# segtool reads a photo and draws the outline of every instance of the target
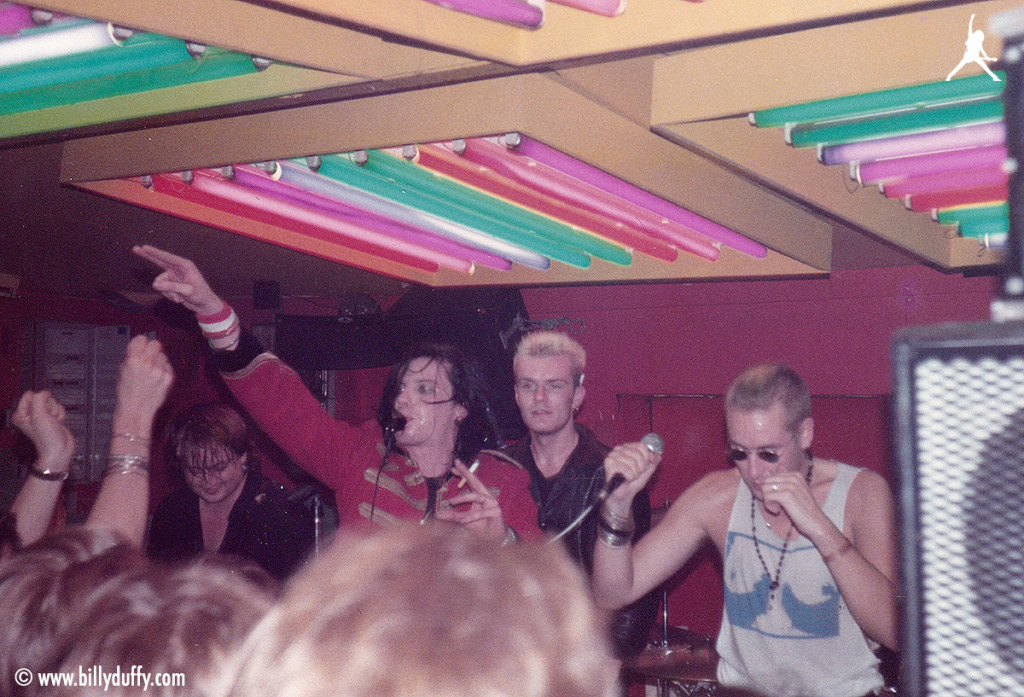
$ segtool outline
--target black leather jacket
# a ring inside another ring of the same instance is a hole
[[[560,472],[554,478],[546,479],[535,464],[530,448],[529,434],[507,448],[508,454],[524,466],[531,476],[531,494],[538,507],[538,522],[542,530],[553,536],[570,525],[585,508],[592,503],[605,483],[603,461],[610,449],[598,441],[592,431],[579,424],[575,424],[579,437],[579,442]],[[657,611],[660,595],[656,590],[613,614],[611,632],[617,658],[625,660],[635,657],[647,644],[651,627]],[[598,511],[589,514],[577,529],[563,537],[562,541],[571,557],[579,563],[589,577],[592,573],[593,552],[597,533]],[[641,491],[633,500],[633,513],[636,524],[634,543],[650,529],[651,519],[649,498],[646,491]]]

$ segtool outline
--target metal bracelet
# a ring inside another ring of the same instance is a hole
[[[148,475],[149,471],[149,457],[145,455],[113,454],[109,456],[108,465],[105,471],[104,476],[124,474],[131,474]]]
[[[28,470],[28,474],[42,480],[49,481],[64,481],[70,476],[68,471],[60,471],[40,470],[33,466],[29,466]]]
[[[631,542],[632,532],[618,531],[599,524],[597,532],[598,538],[609,547],[617,548],[628,546]]]
[[[622,529],[634,527],[631,514],[629,517],[624,517],[609,509],[607,506],[603,505],[600,512],[602,518],[606,520],[613,529]]]
[[[120,433],[116,433],[111,436],[111,439],[122,438],[132,443],[137,443],[150,444],[150,438],[136,435],[128,432],[122,432]]]
[[[635,530],[635,524],[632,520],[624,519],[620,516],[616,517],[626,526],[622,527],[617,527],[603,515],[598,515],[598,527],[603,530],[620,535],[632,536]],[[605,511],[602,508],[602,513]]]

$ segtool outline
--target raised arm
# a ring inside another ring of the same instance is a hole
[[[636,582],[632,541],[635,525],[632,514],[632,502],[654,473],[662,457],[641,443],[619,444],[609,452],[604,461],[606,479],[609,483],[620,476],[623,481],[605,500],[595,515],[599,515],[597,540],[595,544],[592,581],[596,600],[599,605],[611,609],[617,609],[641,597],[645,592]]]
[[[240,325],[237,317],[229,305],[216,295],[192,261],[149,245],[134,246],[132,252],[164,269],[152,283],[154,289],[173,302],[180,304],[195,313],[201,329],[214,349],[231,350],[237,346],[240,334]]]
[[[120,371],[116,391],[116,401],[112,424],[109,464],[94,505],[86,522],[87,526],[112,528],[121,532],[140,546],[144,536],[148,511],[149,479],[149,463],[152,429],[156,413],[163,403],[173,381],[173,371],[158,341],[139,335],[130,340]]]
[[[69,429],[64,425],[65,411],[62,405],[47,391],[38,392],[28,391],[21,396],[11,422],[32,441],[37,453],[36,459],[29,469],[29,474],[11,507],[16,523],[19,540],[22,545],[30,544],[41,538],[47,531],[64,482],[67,478],[75,448],[75,440]]]
[[[322,408],[295,371],[276,358],[266,353],[252,334],[243,331],[235,312],[210,287],[194,263],[187,259],[148,245],[133,247],[136,254],[164,269],[153,282],[153,288],[169,299],[195,312],[200,328],[214,350],[214,365],[221,373],[229,390],[266,435],[276,442],[296,464],[332,488],[339,488],[343,472],[361,470],[365,462],[346,459],[355,451],[350,443],[359,436],[351,426],[336,420]]]

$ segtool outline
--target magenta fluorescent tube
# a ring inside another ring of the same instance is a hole
[[[436,5],[485,19],[497,21],[530,29],[540,28],[544,18],[543,8],[517,0],[425,0]]]
[[[404,241],[351,223],[334,216],[269,196],[258,196],[255,191],[226,180],[218,180],[214,177],[197,176],[191,185],[196,189],[228,201],[263,210],[278,216],[321,228],[344,238],[364,241],[384,248],[393,249],[408,255],[429,261],[435,264],[467,273],[473,273],[473,263],[415,245]]]
[[[1007,156],[1006,147],[1002,145],[986,146],[867,162],[856,165],[855,177],[862,185],[883,184],[908,178],[960,170],[977,169],[1003,166]]]
[[[25,6],[6,3],[0,4],[0,35],[10,35],[15,34],[23,29],[37,26],[32,19],[30,8]]]
[[[615,17],[622,14],[626,5],[626,0],[549,0],[552,2],[608,17]]]
[[[714,261],[719,258],[720,252],[711,239],[689,228],[618,197],[560,170],[535,161],[530,158],[499,148],[500,156],[487,158],[486,166],[499,173],[553,197],[585,208],[592,212],[641,230],[647,234],[709,260]],[[486,139],[469,139],[483,146],[490,145]],[[488,148],[482,146],[475,156],[484,155]]]
[[[767,252],[765,247],[728,228],[703,217],[568,155],[520,134],[520,141],[514,151],[591,185],[615,196],[693,230],[723,244],[756,258],[764,258]]]

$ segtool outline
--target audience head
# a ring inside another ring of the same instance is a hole
[[[66,639],[78,636],[86,610],[122,575],[145,567],[147,563],[143,554],[119,534],[108,530],[78,527],[45,538],[24,548],[0,565],[0,617],[5,618],[0,633],[0,694],[18,694],[21,690],[12,682],[17,669],[42,670],[52,659],[54,647]]]
[[[245,481],[249,468],[256,466],[258,461],[255,449],[246,421],[238,411],[223,403],[207,403],[193,406],[177,415],[170,427],[167,444],[169,461],[180,468],[189,487],[207,503],[218,503],[238,492]]]
[[[785,411],[787,428],[795,433],[805,420],[811,417],[811,400],[808,388],[803,379],[793,370],[787,366],[779,364],[768,364],[750,367],[734,379],[726,394],[726,411],[768,411],[774,404],[780,404]]]
[[[501,444],[496,422],[488,401],[487,383],[477,365],[458,348],[441,344],[423,343],[411,347],[393,368],[383,391],[377,412],[377,420],[383,429],[393,422],[396,414],[396,402],[399,398],[403,381],[409,382],[414,374],[437,375],[434,386],[435,394],[422,396],[425,403],[439,405],[452,404],[462,408],[453,410],[451,417],[456,426],[455,455],[465,463],[471,463],[482,448],[498,448]]]
[[[254,625],[271,608],[273,580],[253,565],[213,556],[175,569],[154,565],[115,578],[104,593],[96,598],[82,618],[81,631],[58,646],[51,670],[75,674],[82,667],[100,666],[105,673],[140,671],[137,681],[108,686],[97,685],[92,692],[115,696],[146,695],[185,697],[204,697],[210,694],[211,679],[221,668],[226,656],[234,652]],[[82,689],[48,689],[46,697],[82,695]],[[143,675],[154,680],[158,675],[167,677],[166,684],[142,684]]]
[[[218,694],[251,697],[336,697],[611,697],[617,690],[616,670],[603,629],[580,572],[560,548],[525,543],[503,548],[462,529],[438,523],[426,526],[402,524],[362,537],[350,535],[337,539],[330,550],[292,580],[279,604],[257,625],[237,655],[228,662]]]

